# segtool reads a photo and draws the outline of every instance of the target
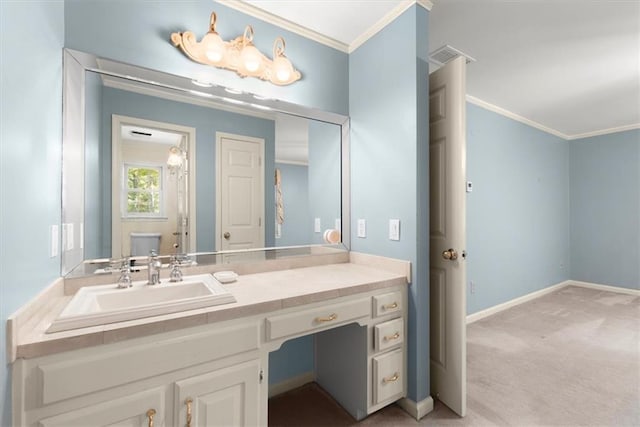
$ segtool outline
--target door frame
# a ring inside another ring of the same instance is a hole
[[[187,149],[188,195],[188,223],[187,228],[189,239],[189,252],[196,252],[196,134],[196,128],[181,125],[113,114],[112,119],[112,131],[111,195],[112,206],[111,221],[111,239],[112,243],[111,252],[111,258],[120,258],[120,255],[116,256],[113,248],[121,248],[122,244],[121,211],[121,199],[119,189],[117,195],[114,189],[116,181],[120,189],[122,185],[122,173],[121,126],[130,125],[154,128],[162,131],[180,133],[184,136]]]
[[[215,187],[215,201],[216,205],[215,210],[215,246],[214,250],[217,252],[221,251],[222,245],[221,220],[222,216],[221,189],[221,144],[223,138],[234,139],[258,144],[259,148],[260,161],[259,165],[260,169],[261,184],[259,187],[259,194],[261,207],[262,225],[263,230],[262,235],[262,241],[265,242],[266,238],[265,234],[266,230],[265,191],[265,139],[224,132],[216,132],[215,151],[215,174],[216,178]]]

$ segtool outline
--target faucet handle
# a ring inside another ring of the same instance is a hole
[[[181,264],[177,256],[173,256],[172,255],[170,264],[171,264],[170,278],[170,282],[179,282],[183,280],[183,276],[182,272],[180,268]]]
[[[121,269],[121,274],[118,280],[117,287],[120,288],[127,288],[132,287],[132,283],[130,266],[128,258],[125,258],[122,264]]]

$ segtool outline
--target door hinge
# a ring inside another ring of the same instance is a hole
[[[259,217],[258,221],[258,225],[260,228],[262,224],[261,217]]]
[[[260,157],[258,157],[258,165],[261,166],[262,166],[262,158]]]
[[[264,374],[263,370],[260,370],[259,375],[259,382],[262,383],[264,378]]]

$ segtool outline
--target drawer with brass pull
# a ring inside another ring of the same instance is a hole
[[[302,310],[291,313],[269,317],[266,320],[266,338],[270,340],[315,330],[321,330],[336,324],[340,324],[370,315],[370,304],[369,299],[365,298],[353,301]]]
[[[374,348],[376,352],[388,349],[402,343],[404,340],[404,322],[403,318],[400,318],[381,323],[374,326]]]
[[[373,296],[373,316],[376,317],[382,316],[403,311],[402,310],[402,297],[400,292],[393,292],[380,295]]]
[[[378,404],[390,399],[400,397],[404,391],[404,362],[403,364],[404,353],[401,348],[375,357],[373,359],[373,396],[374,404]]]

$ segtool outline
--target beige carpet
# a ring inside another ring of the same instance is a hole
[[[468,412],[466,418],[460,419],[445,406],[437,401],[434,411],[418,422],[394,404],[357,423],[336,403],[316,385],[309,385],[269,400],[269,426],[349,426],[362,425],[395,426],[435,425],[588,426],[640,426],[640,297],[569,286],[558,291],[476,322],[468,326]]]

